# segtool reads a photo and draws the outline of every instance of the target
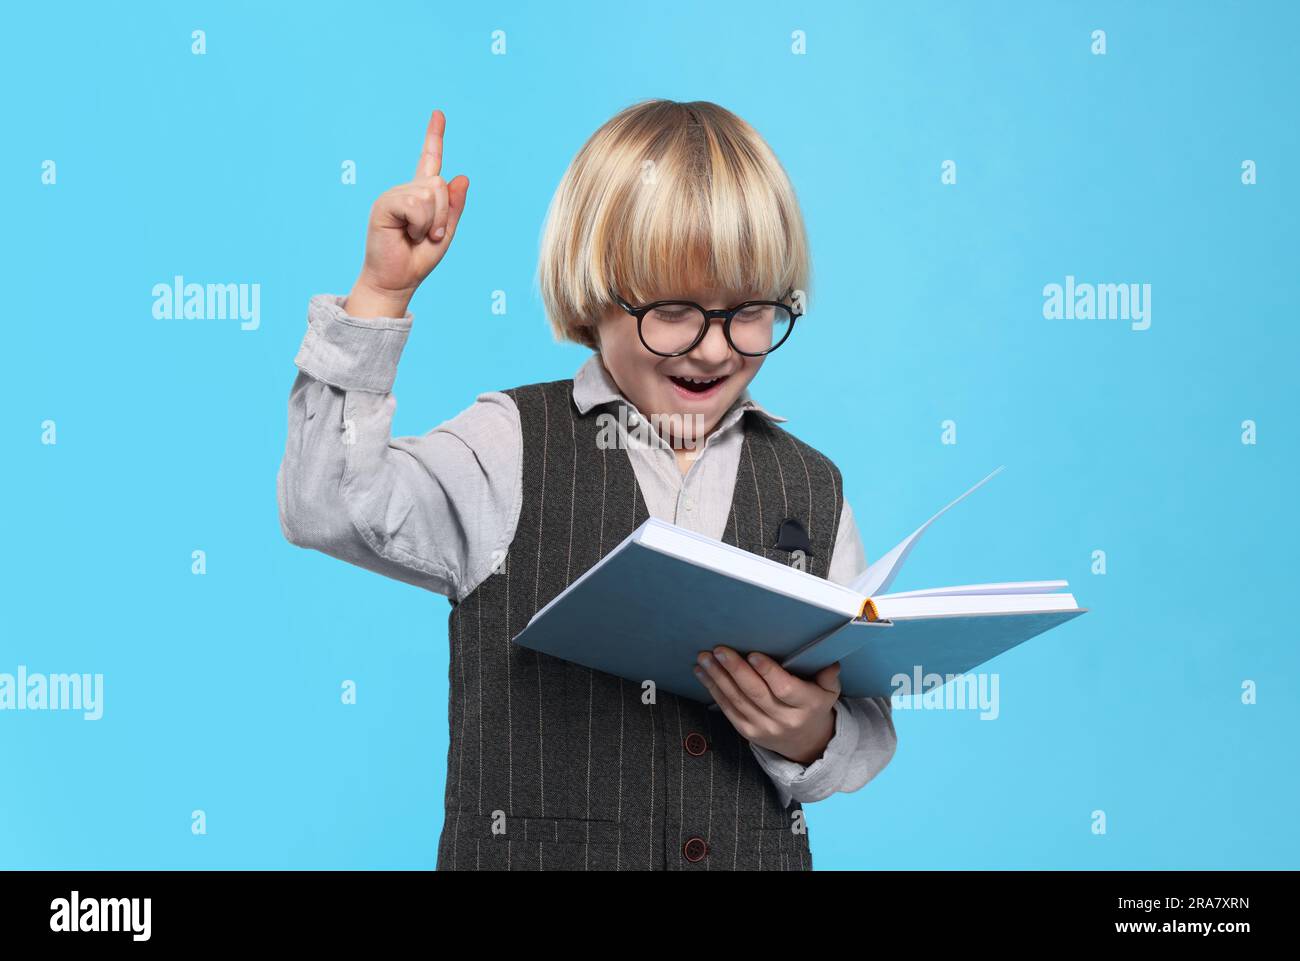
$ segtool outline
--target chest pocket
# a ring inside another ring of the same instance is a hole
[[[802,551],[802,558],[793,550],[787,550],[766,545],[744,545],[747,550],[786,566],[795,567],[804,571],[822,576],[820,564],[815,563],[821,559],[815,557],[811,551]]]
[[[820,573],[814,567],[814,549],[803,525],[797,518],[788,518],[781,522],[774,543],[763,543],[747,548],[753,552],[782,564],[811,573]]]

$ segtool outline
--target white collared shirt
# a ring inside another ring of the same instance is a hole
[[[638,423],[646,418],[619,390],[598,353],[585,360],[574,376],[573,400],[582,415],[602,404],[626,405],[627,413],[618,419],[621,443],[627,450],[650,515],[718,540],[724,535],[743,443],[743,417],[746,410],[753,410],[777,424],[788,420],[765,409],[752,399],[747,387],[697,448],[689,470],[683,476],[672,449],[659,438],[658,434]],[[867,568],[862,543],[848,500],[844,501],[829,569],[829,580],[847,584]]]
[[[343,296],[321,294],[310,299],[307,332],[294,362],[300,370],[290,394],[287,443],[277,482],[281,526],[288,541],[460,601],[484,581],[513,539],[522,503],[523,442],[518,411],[509,395],[495,390],[479,394],[474,404],[422,436],[391,437],[396,369],[414,318],[356,318],[345,313]],[[635,429],[642,415],[619,391],[597,353],[592,355],[574,375],[573,399],[581,413],[601,404],[626,405],[631,436],[619,427],[650,515],[719,540],[723,536],[742,446],[744,410],[753,409],[777,423],[786,420],[761,408],[745,390],[706,439],[684,476],[671,449],[650,432]],[[751,743],[751,748],[787,806],[791,797],[805,803],[864,786],[892,757],[896,743],[889,698],[841,698],[836,704],[835,732],[822,757],[806,766]],[[866,568],[862,542],[846,498],[829,567],[829,579],[846,585]],[[635,443],[635,437],[648,434],[658,443]]]

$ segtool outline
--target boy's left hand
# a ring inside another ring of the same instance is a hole
[[[798,763],[809,764],[821,757],[835,730],[835,704],[841,692],[838,661],[817,673],[812,681],[806,681],[786,671],[773,659],[759,652],[750,653],[748,660],[729,647],[721,645],[699,654],[694,672],[738,732],[749,741],[776,752]]]

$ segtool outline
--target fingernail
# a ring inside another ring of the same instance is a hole
[[[759,655],[755,653],[751,653],[747,659],[752,666],[757,667],[760,665],[761,661]]]
[[[435,241],[440,240],[445,236],[446,229],[440,226],[434,233],[433,237]]]
[[[724,661],[730,656],[724,651],[719,651],[715,650],[714,655],[720,660]]]

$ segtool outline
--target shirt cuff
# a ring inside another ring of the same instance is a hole
[[[347,314],[344,308],[345,295],[319,294],[310,298],[308,313],[308,329],[293,363],[305,373],[318,380],[341,389],[382,393],[390,393],[395,380],[398,362],[412,327],[413,317],[408,311],[404,317],[357,318]]]
[[[834,734],[820,757],[808,765],[803,765],[773,751],[750,742],[750,746],[758,762],[775,784],[784,806],[788,807],[790,801],[812,802],[824,799],[837,791],[843,782],[849,761],[855,751],[860,734],[858,723],[841,697],[834,705],[836,717]]]

